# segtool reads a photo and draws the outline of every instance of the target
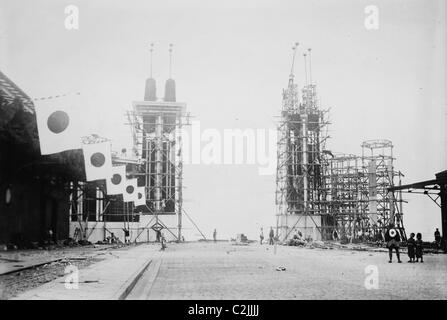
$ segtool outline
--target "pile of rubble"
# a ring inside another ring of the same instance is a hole
[[[362,243],[344,243],[340,241],[324,241],[314,240],[310,238],[306,239],[300,238],[292,238],[280,244],[290,246],[297,246],[312,249],[316,248],[321,249],[340,249],[362,251],[386,251],[386,248],[376,245],[378,244]]]
[[[235,239],[233,238],[230,239],[230,242],[234,245],[247,245],[256,241],[251,240],[250,241],[246,235],[241,233],[242,234],[237,234]]]

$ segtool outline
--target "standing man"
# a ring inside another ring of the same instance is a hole
[[[166,245],[166,239],[163,233],[160,232],[160,237],[161,249],[159,250],[163,251],[165,250],[167,246]]]
[[[269,237],[269,245],[273,245],[274,243],[274,234],[273,227],[270,228]]]
[[[401,240],[400,235],[397,229],[394,228],[394,224],[390,223],[389,227],[385,234],[385,241],[387,242],[387,246],[389,251],[389,263],[392,263],[392,250],[395,249],[397,258],[398,259],[398,263],[401,263],[399,251],[399,243]]]
[[[47,240],[48,244],[52,244],[53,240],[53,230],[51,229],[49,229],[47,233]]]
[[[262,245],[263,244],[264,236],[263,232],[263,228],[261,226],[260,235],[260,244]]]
[[[130,243],[130,242],[129,238],[130,234],[129,230],[126,228],[122,228],[122,229],[124,233],[125,244]]]
[[[434,233],[435,242],[438,249],[439,247],[440,249],[441,241],[441,235],[438,228],[437,227]]]
[[[218,230],[214,229],[213,234],[213,239],[215,243],[217,240],[217,231]]]

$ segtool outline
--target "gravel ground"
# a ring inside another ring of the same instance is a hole
[[[73,265],[80,269],[84,268],[94,263],[104,260],[106,255],[113,254],[113,250],[126,250],[133,247],[101,246],[92,246],[74,247],[68,247],[56,248],[52,250],[26,250],[2,252],[0,255],[0,264],[2,261],[15,260],[20,261],[26,260],[39,259],[43,257],[48,258],[48,260],[55,259],[61,259],[61,260],[40,266],[4,275],[0,275],[0,300],[9,299],[27,290],[34,288],[64,275],[65,268],[69,265]]]
[[[407,263],[407,256],[402,254],[403,264],[393,263],[389,265],[386,250],[380,249],[368,250],[364,248],[311,248],[277,246],[276,253],[273,246],[254,244],[240,246],[226,242],[210,243],[195,242],[180,244],[171,243],[158,260],[153,280],[148,287],[146,299],[447,299],[447,254],[427,254],[424,258],[425,263]],[[91,246],[47,251],[30,251],[1,253],[0,259],[21,259],[46,256],[63,260],[35,268],[0,276],[0,299],[7,299],[64,275],[64,268],[71,263],[81,269],[102,260],[109,255],[114,255],[114,250],[127,250],[133,246],[121,248],[100,248]],[[364,284],[371,266],[378,271],[378,289],[367,289]],[[277,267],[284,267],[285,271],[277,271]]]
[[[161,258],[161,263],[149,294],[143,299],[387,299],[447,299],[447,255],[443,254],[426,255],[424,259],[425,263],[407,263],[407,256],[402,254],[403,263],[388,263],[388,252],[347,250],[339,249],[315,249],[295,247],[278,246],[275,255],[273,246],[253,244],[246,246],[238,246],[227,243],[189,243],[191,244],[170,245]],[[377,289],[365,288],[365,282],[371,273],[371,267],[377,269]],[[276,271],[279,266],[285,267],[285,271]]]

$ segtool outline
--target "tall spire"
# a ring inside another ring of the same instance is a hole
[[[153,51],[154,45],[152,42],[150,45],[150,77],[146,80],[145,93],[144,100],[147,101],[155,101],[157,100],[156,95],[156,81],[153,79],[152,74],[152,65]]]
[[[150,78],[154,77],[152,75],[152,70],[153,54],[153,49],[154,45],[152,42],[150,45]]]
[[[169,44],[169,78],[172,79],[172,58],[173,44]]]
[[[312,85],[312,69],[311,54],[311,48],[308,48],[309,62],[309,77],[310,85]]]
[[[307,66],[307,55],[305,52],[303,55],[304,59],[304,63],[305,75],[305,84],[307,87],[308,83],[308,79]]]
[[[169,78],[166,82],[165,87],[165,94],[164,101],[176,102],[176,87],[175,80],[172,79],[172,57],[173,45],[169,43]]]
[[[299,44],[297,41],[292,48],[293,54],[292,58],[292,62],[290,74],[289,79],[293,79],[294,75],[294,67],[296,51]]]

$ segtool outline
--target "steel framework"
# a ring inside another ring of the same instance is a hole
[[[368,188],[363,193],[367,195],[368,201],[368,207],[363,209],[368,213],[369,218],[368,223],[364,228],[369,229],[375,227],[383,231],[389,224],[393,224],[396,228],[400,230],[402,236],[406,239],[405,230],[403,224],[403,203],[401,191],[397,192],[397,198],[394,192],[388,190],[394,187],[396,179],[400,186],[403,174],[394,168],[393,145],[391,141],[387,140],[370,140],[362,142],[362,166],[363,176],[368,182]],[[366,182],[362,185],[366,186]]]
[[[129,111],[127,115],[131,125],[134,142],[134,153],[141,157],[142,163],[139,171],[132,173],[139,179],[139,185],[144,185],[146,190],[146,209],[139,209],[141,213],[154,215],[158,223],[159,215],[178,215],[178,230],[177,239],[181,239],[182,217],[182,187],[183,172],[182,153],[182,129],[186,122],[186,103],[159,101],[139,101],[133,103],[133,111]]]
[[[289,215],[296,215],[308,217],[311,222],[321,233],[321,224],[314,219],[328,212],[324,200],[325,196],[324,192],[322,174],[325,152],[325,145],[328,138],[327,131],[328,120],[327,115],[328,110],[322,110],[318,105],[315,84],[307,84],[302,91],[301,104],[298,97],[298,89],[292,73],[289,78],[288,88],[283,91],[283,103],[280,120],[278,125],[276,194],[277,216],[277,234],[279,238],[286,239],[299,221],[297,219],[292,227],[287,220]]]
[[[334,231],[341,237],[349,237],[357,232],[359,223],[363,218],[362,210],[365,201],[362,191],[362,176],[359,167],[359,157],[351,154],[337,154],[326,160],[325,167],[323,168],[324,172],[325,204],[329,215],[326,220],[324,239],[329,239],[335,235]]]
[[[294,82],[293,63],[287,89],[283,90],[283,101],[280,119],[278,123],[276,194],[277,237],[282,241],[288,240],[294,230],[302,230],[305,236],[315,237],[323,239],[373,240],[378,238],[391,223],[399,229],[404,239],[406,238],[402,217],[402,206],[403,202],[401,192],[397,196],[388,190],[394,187],[397,178],[399,185],[403,174],[394,168],[393,146],[390,140],[369,140],[362,143],[362,155],[336,154],[326,150],[326,142],[329,137],[327,133],[328,125],[328,110],[321,109],[317,98],[316,85],[307,80],[307,63],[305,59],[306,73],[306,84],[302,90],[302,96],[299,100],[298,87]],[[315,231],[309,232],[309,227]]]

